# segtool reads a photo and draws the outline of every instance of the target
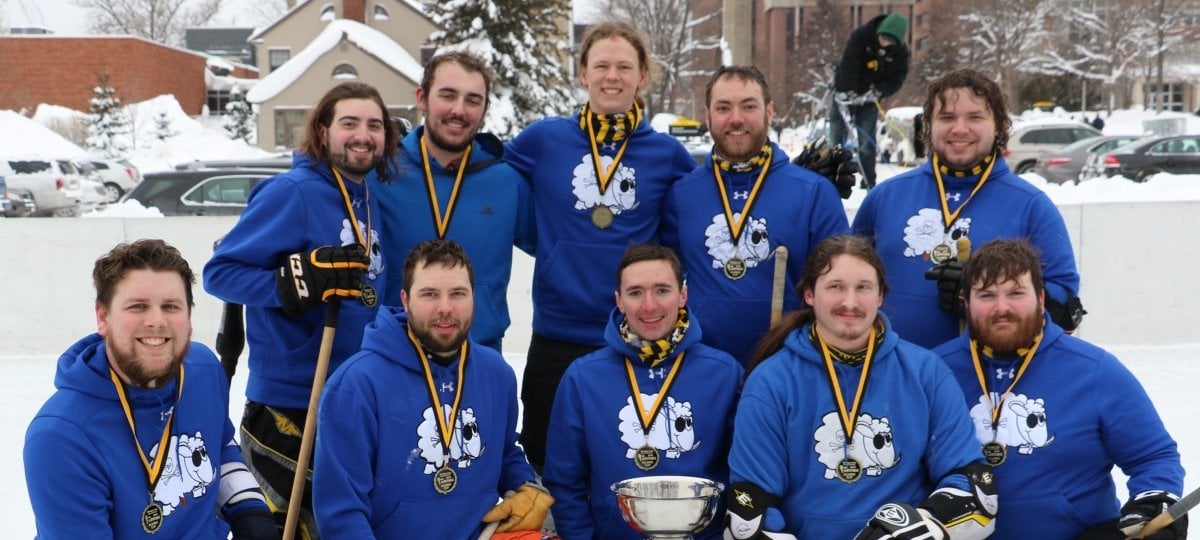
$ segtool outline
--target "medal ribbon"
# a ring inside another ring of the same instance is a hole
[[[342,177],[336,167],[330,167],[339,187],[352,229],[356,236],[358,242],[370,255],[371,249],[367,238],[359,227],[355,212],[354,212],[351,198]],[[367,234],[369,234],[371,227],[371,221],[369,199],[369,184],[364,180],[363,184],[365,191],[365,203],[367,211]]]
[[[445,216],[442,215],[438,200],[424,135],[420,139],[420,149],[428,193],[438,239],[444,238],[454,209],[472,148],[469,144],[460,159],[457,174],[446,209]]]
[[[645,409],[641,398],[640,389],[636,379],[632,360],[625,356],[625,366],[632,398],[637,405],[638,416],[643,428],[643,433],[648,436],[654,417],[660,409],[667,396],[676,376],[680,369],[687,351],[680,353],[670,371],[663,385],[650,409]]]
[[[850,410],[846,410],[845,402],[834,366],[831,352],[817,330],[816,334],[819,342],[837,406],[840,419],[844,428],[844,434],[847,441],[851,440],[853,434],[858,411],[864,394],[873,357],[876,338],[876,330],[873,324],[869,333],[867,349],[862,366],[862,371],[856,392]]]
[[[966,206],[979,191],[988,179],[996,161],[994,157],[988,161],[988,165],[974,188],[966,200],[952,212],[949,209],[944,182],[942,177],[940,161],[937,153],[934,153],[932,166],[940,198],[941,208],[945,226],[945,230],[949,231],[951,227]]]
[[[594,167],[597,177],[599,192],[602,197],[606,191],[608,183],[615,172],[626,150],[631,137],[624,138],[620,148],[607,170],[603,169],[601,156],[598,149],[596,133],[593,129],[592,116],[589,109],[586,105],[581,113],[585,118],[586,130],[589,140]],[[640,118],[640,108],[634,103],[634,115]]]
[[[136,425],[127,389],[110,365],[110,377],[115,387],[125,415],[131,430],[134,444],[146,472],[152,496],[163,471],[166,456],[168,452],[166,447],[169,439],[173,424],[175,408],[179,406],[184,382],[184,370],[182,364],[179,370],[177,396],[176,402],[168,416],[158,447],[158,451],[152,464],[138,441],[136,430]]]
[[[452,407],[448,418],[443,417],[442,406],[433,379],[430,366],[424,350],[410,328],[407,331],[408,338],[415,348],[423,369],[440,434],[442,438],[444,454],[449,455],[451,441],[465,382],[464,375],[468,351],[468,346],[465,340],[460,349],[460,355],[457,373],[458,382]]]
[[[983,369],[983,363],[978,352],[979,344],[974,340],[970,340],[970,349],[976,374],[984,396],[988,401],[990,409],[993,428],[993,439],[997,436],[998,430],[997,421],[1004,402],[1007,397],[1028,368],[1045,334],[1039,332],[1032,345],[1023,357],[1022,363],[1013,380],[1001,395],[998,402],[993,402],[990,393]]]
[[[731,235],[732,244],[737,247],[742,229],[757,199],[758,193],[764,181],[770,167],[772,150],[767,148],[767,158],[754,184],[738,219],[735,219],[730,202],[719,168],[715,160],[713,160],[713,169],[717,190],[721,199],[725,216]]]

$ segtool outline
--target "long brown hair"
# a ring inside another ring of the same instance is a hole
[[[958,69],[948,73],[928,86],[923,107],[923,126],[919,136],[927,148],[932,148],[932,128],[936,104],[938,111],[946,106],[947,92],[953,89],[962,88],[969,89],[974,95],[984,99],[994,118],[996,132],[993,149],[998,154],[1003,153],[1007,146],[1012,121],[1009,115],[1007,101],[1004,93],[997,83],[982,73],[972,69]]]
[[[796,286],[797,293],[803,298],[805,292],[813,290],[818,279],[832,269],[833,258],[840,255],[847,255],[863,260],[876,270],[880,294],[885,295],[888,291],[884,266],[875,249],[866,237],[851,235],[838,235],[828,237],[817,245],[807,259],[801,280]],[[780,321],[771,327],[755,347],[747,369],[747,375],[760,363],[780,350],[788,335],[793,331],[815,321],[815,314],[811,306],[806,306],[801,309],[785,314]]]
[[[398,131],[394,122],[390,121],[388,110],[378,90],[371,85],[359,82],[344,82],[329,90],[321,99],[315,108],[311,110],[307,118],[305,136],[300,146],[303,153],[326,162],[330,162],[330,151],[321,135],[323,129],[327,131],[333,120],[334,110],[338,102],[347,99],[369,99],[378,105],[383,116],[385,133],[383,155],[374,168],[381,180],[388,178],[388,162],[397,154]]]

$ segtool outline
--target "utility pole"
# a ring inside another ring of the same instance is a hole
[[[723,0],[722,33],[729,53],[728,57],[732,65],[753,65],[753,15],[755,0]]]

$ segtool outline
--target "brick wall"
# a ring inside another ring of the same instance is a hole
[[[56,37],[49,36],[3,36],[0,42],[0,109],[27,110],[31,113],[39,103],[55,104],[87,112],[99,72],[111,72],[109,83],[124,103],[134,103],[165,94],[173,94],[187,114],[198,115],[207,98],[204,77],[205,59],[201,55],[127,36]]]

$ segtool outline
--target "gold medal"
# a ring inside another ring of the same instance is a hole
[[[378,299],[377,292],[373,286],[368,283],[362,283],[360,300],[366,307],[371,308],[375,307]]]
[[[997,441],[993,441],[983,445],[982,450],[986,463],[994,467],[1003,464],[1006,459],[1007,450],[1005,445]]]
[[[940,264],[951,259],[953,254],[951,249],[948,244],[943,243],[936,246],[930,251],[930,258],[935,264]]]
[[[163,519],[163,511],[161,506],[152,500],[143,511],[141,518],[141,524],[144,531],[149,534],[154,534],[160,529]]]
[[[861,465],[854,459],[848,457],[839,462],[836,468],[836,473],[839,479],[847,483],[853,483],[860,479],[862,474]]]
[[[635,466],[642,471],[649,471],[653,469],[658,465],[660,458],[659,453],[657,449],[648,444],[637,449],[633,459]]]
[[[736,280],[740,279],[745,275],[747,267],[744,260],[734,257],[727,260],[724,265],[723,270],[726,277],[732,280]]]
[[[457,475],[450,467],[448,462],[437,470],[433,476],[433,485],[436,492],[443,495],[448,494],[455,489],[457,482]]]
[[[591,221],[594,226],[599,229],[605,229],[612,225],[614,219],[614,215],[611,209],[603,204],[598,206],[594,207],[591,216]]]

